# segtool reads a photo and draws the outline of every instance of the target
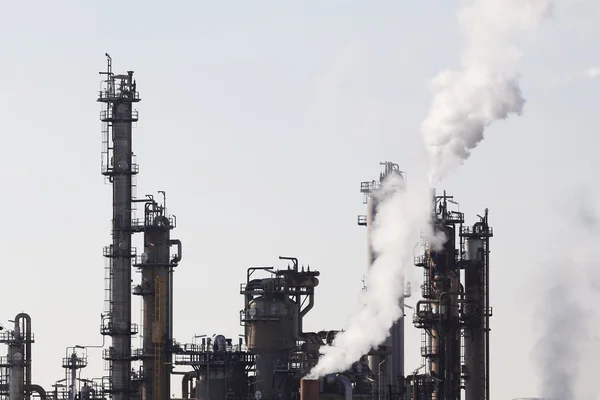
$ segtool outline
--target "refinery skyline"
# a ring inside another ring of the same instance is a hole
[[[408,182],[426,174],[427,158],[418,129],[431,100],[426,83],[441,69],[456,65],[459,46],[455,31],[455,4],[431,9],[424,5],[401,6],[388,1],[367,7],[356,2],[340,11],[332,5],[299,7],[270,4],[251,9],[239,3],[235,11],[217,6],[185,5],[183,10],[164,13],[158,6],[131,3],[129,12],[114,13],[107,8],[64,1],[49,9],[40,3],[33,10],[19,4],[10,4],[0,34],[11,39],[0,43],[5,59],[0,67],[0,114],[4,122],[6,151],[0,162],[0,179],[6,188],[3,203],[11,230],[5,234],[5,267],[13,280],[27,285],[27,297],[21,285],[7,286],[0,295],[3,325],[21,310],[31,314],[36,340],[33,349],[35,382],[49,388],[61,375],[60,361],[66,346],[100,344],[98,332],[104,297],[103,247],[110,241],[110,191],[101,179],[99,107],[95,100],[106,50],[115,58],[119,72],[132,68],[141,86],[140,120],[134,132],[134,146],[140,168],[137,195],[167,190],[169,209],[178,216],[177,237],[185,243],[185,260],[175,275],[175,339],[188,342],[194,335],[222,333],[232,338],[243,332],[236,317],[243,305],[238,291],[248,266],[268,264],[283,267],[276,257],[289,254],[321,271],[316,307],[305,322],[308,329],[342,328],[358,306],[358,295],[365,270],[366,248],[364,231],[356,227],[356,215],[363,212],[358,182],[378,175],[377,162],[392,158],[407,173]],[[540,335],[534,320],[540,288],[532,283],[552,255],[547,249],[559,240],[568,254],[573,240],[560,231],[576,229],[566,208],[576,196],[594,197],[595,139],[600,123],[595,112],[600,82],[585,74],[600,62],[592,39],[600,30],[592,24],[600,9],[590,1],[558,2],[555,20],[527,41],[522,70],[528,103],[523,117],[496,124],[467,165],[440,185],[457,197],[468,216],[489,206],[496,235],[493,245],[492,397],[513,398],[540,393],[531,355]],[[406,322],[406,371],[419,364],[419,332]],[[90,350],[88,374],[102,376],[101,353]]]

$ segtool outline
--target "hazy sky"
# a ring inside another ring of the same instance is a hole
[[[249,265],[282,265],[277,256],[294,256],[322,272],[314,310],[307,317],[305,329],[341,329],[356,306],[366,259],[365,229],[356,226],[356,215],[364,212],[359,191],[360,181],[377,177],[380,161],[393,160],[414,179],[425,173],[427,158],[419,129],[431,99],[427,82],[441,69],[457,67],[460,45],[455,17],[459,1],[211,1],[23,1],[3,3],[0,19],[0,111],[4,149],[0,167],[5,227],[1,252],[5,274],[0,295],[2,324],[23,310],[31,314],[36,340],[34,347],[34,381],[47,387],[62,377],[61,360],[68,345],[101,343],[99,328],[104,296],[104,262],[101,248],[110,243],[111,189],[100,174],[100,104],[95,102],[107,51],[112,55],[116,73],[134,69],[142,99],[133,145],[140,167],[137,195],[167,190],[169,211],[177,215],[178,227],[172,234],[183,241],[183,259],[175,275],[175,338],[188,343],[194,334],[222,333],[235,338],[240,332],[239,313],[244,301],[238,290]],[[540,393],[531,353],[541,334],[533,322],[539,291],[534,279],[544,273],[544,264],[569,233],[560,212],[584,189],[594,195],[600,127],[600,79],[591,79],[585,72],[600,65],[600,3],[595,0],[560,0],[554,18],[523,43],[522,84],[527,103],[524,116],[496,124],[465,166],[444,182],[472,223],[487,206],[496,235],[491,245],[492,359],[492,394],[497,400]],[[407,372],[419,366],[420,333],[407,322]],[[91,351],[87,377],[105,374],[99,352]]]

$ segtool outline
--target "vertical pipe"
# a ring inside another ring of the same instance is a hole
[[[490,356],[489,333],[490,330],[489,325],[489,257],[489,236],[486,236],[484,241],[485,245],[484,252],[484,262],[485,284],[484,294],[485,298],[485,309],[483,310],[484,314],[485,326],[484,336],[485,344],[485,395],[485,400],[490,400],[490,381],[489,377],[490,371]],[[487,210],[486,208],[485,219],[485,226],[487,231],[489,231],[489,227],[487,223]]]
[[[461,382],[461,337],[462,332],[459,317],[460,277],[460,270],[456,269],[451,273],[451,292],[449,300],[449,308],[448,313],[451,332],[450,342],[451,352],[450,372],[451,386],[451,394],[453,399],[460,400]]]
[[[32,342],[31,317],[25,313],[20,313],[15,316],[15,329],[18,333],[18,340],[23,341],[20,345],[22,357],[24,386],[24,396],[25,400],[29,400],[31,397],[31,385],[32,375],[31,368],[32,362],[31,358],[32,348]]]
[[[71,356],[71,388],[71,400],[76,400],[77,398],[77,387],[76,383],[77,379],[77,356],[74,352]]]
[[[344,400],[352,400],[352,387],[351,383],[347,377],[343,375],[338,374],[336,377],[339,382],[341,383],[344,388]]]

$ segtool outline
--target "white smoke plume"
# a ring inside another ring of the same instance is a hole
[[[471,0],[459,13],[460,25],[466,37],[466,44],[462,58],[463,70],[456,72],[444,71],[433,80],[434,98],[429,115],[422,125],[422,132],[431,158],[430,185],[437,183],[448,169],[460,165],[469,155],[471,150],[482,140],[484,129],[495,120],[505,118],[511,113],[520,114],[525,102],[522,96],[513,67],[520,56],[510,41],[525,29],[534,28],[540,20],[550,12],[550,0]],[[423,233],[429,240],[431,245],[442,245],[444,238],[434,237],[430,222],[430,191],[420,191],[415,187],[406,188],[393,174],[382,184],[382,193],[388,194],[378,205],[378,211],[372,232],[372,243],[376,258],[367,273],[368,290],[365,295],[365,306],[352,317],[345,331],[339,334],[332,345],[321,347],[323,355],[308,376],[313,379],[332,373],[344,371],[387,338],[391,327],[403,314],[400,304],[404,291],[405,268],[412,268],[413,247]]]
[[[404,270],[413,264],[413,247],[419,240],[424,227],[428,226],[431,200],[429,191],[420,191],[414,188],[408,189],[404,186],[404,181],[397,174],[390,174],[384,181],[379,191],[374,194],[379,202],[372,232],[372,244],[376,257],[373,263],[367,272],[367,290],[364,296],[364,305],[350,320],[346,329],[337,335],[333,345],[321,347],[322,356],[317,365],[309,374],[309,378],[315,378],[347,369],[371,349],[385,341],[392,326],[404,313],[399,304],[404,292]]]
[[[596,78],[600,78],[600,67],[593,67],[588,70],[586,74],[589,78],[595,79]]]
[[[562,245],[554,249],[551,255],[553,261],[544,265],[544,271],[538,280],[542,285],[541,303],[535,313],[536,329],[542,334],[533,352],[534,361],[539,372],[541,382],[541,393],[544,398],[571,400],[595,398],[597,391],[595,384],[595,372],[591,371],[591,376],[585,377],[587,360],[592,367],[596,365],[597,355],[593,353],[597,345],[591,335],[596,329],[597,315],[594,315],[594,306],[598,300],[598,260],[600,255],[596,245],[600,226],[598,218],[589,204],[581,202],[576,207],[577,214],[565,228],[566,236],[559,239]],[[564,254],[560,252],[564,247],[568,249]],[[590,197],[580,197],[580,201]],[[567,243],[574,240],[575,244]]]
[[[515,47],[514,42],[524,31],[536,28],[540,21],[551,14],[552,4],[551,0],[469,0],[459,14],[459,22],[465,41],[462,53],[460,71],[443,71],[434,78],[431,85],[434,98],[428,115],[421,128],[430,158],[430,184],[435,185],[452,169],[460,165],[470,156],[470,152],[483,140],[485,129],[496,120],[505,119],[511,114],[521,115],[525,102],[518,81],[519,76],[515,68],[520,56],[519,50]]]

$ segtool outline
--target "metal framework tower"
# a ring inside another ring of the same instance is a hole
[[[480,221],[471,226],[462,226],[460,234],[462,251],[464,255],[462,264],[465,272],[464,295],[464,323],[463,327],[465,384],[466,400],[490,400],[490,347],[489,343],[490,321],[492,310],[490,306],[489,287],[489,241],[494,232],[488,223],[488,210],[486,209],[483,217],[479,215]]]
[[[29,315],[24,313],[19,313],[14,320],[14,330],[10,331],[3,331],[0,337],[0,343],[4,343],[8,345],[8,354],[6,358],[3,357],[0,363],[0,367],[7,370],[8,374],[2,373],[3,393],[8,392],[8,396],[9,400],[30,400],[32,392],[31,355],[31,349],[34,342],[34,337],[31,328],[31,319]]]
[[[379,378],[378,387],[374,390],[379,393],[380,398],[390,397],[402,390],[404,383],[404,317],[401,317],[392,327],[389,337],[381,347],[372,351],[369,356],[369,364],[371,369]],[[372,230],[381,196],[376,195],[381,185],[386,178],[394,174],[405,181],[405,173],[399,169],[397,164],[387,161],[379,164],[383,167],[378,180],[361,182],[361,192],[364,196],[363,203],[367,205],[367,215],[358,215],[358,226],[367,226],[367,234],[368,256],[367,264],[370,268],[376,257],[372,245]],[[402,297],[400,306],[404,310],[404,298],[410,296],[410,291],[407,287]],[[397,390],[388,389],[393,388]]]
[[[301,372],[302,364],[310,362],[307,358],[299,357],[298,342],[310,334],[303,331],[303,319],[314,306],[315,289],[319,283],[318,277],[320,273],[307,267],[299,268],[297,259],[290,257],[279,257],[292,262],[292,267],[284,270],[276,270],[272,267],[252,267],[247,270],[247,282],[241,286],[240,294],[244,295],[244,309],[240,314],[240,322],[244,326],[246,342],[249,350],[255,357],[256,364],[253,386],[255,398],[269,400],[286,399],[289,394],[295,391],[293,378]],[[252,275],[258,271],[269,272],[270,278],[258,278]]]
[[[65,382],[68,389],[68,400],[79,400],[80,389],[79,384],[78,372],[87,366],[87,354],[84,347],[83,349],[80,345],[75,347],[70,347],[66,349],[66,356],[63,358],[62,365],[65,370]],[[89,394],[88,399],[89,400]]]
[[[421,353],[426,360],[427,373],[407,377],[408,394],[417,398],[436,400],[461,400],[461,390],[465,390],[465,400],[489,400],[489,319],[492,314],[489,305],[489,239],[494,234],[488,223],[488,210],[473,227],[463,226],[465,214],[451,208],[459,204],[444,192],[441,196],[433,196],[433,209],[432,222],[435,230],[444,234],[445,241],[441,246],[424,243],[425,253],[415,258],[415,265],[424,268],[424,276],[422,288],[422,299],[417,303],[413,322],[417,328],[423,329]]]
[[[143,297],[143,347],[134,353],[134,359],[142,360],[142,370],[143,378],[141,400],[163,400],[170,397],[170,377],[172,368],[173,340],[173,271],[181,259],[182,245],[180,240],[170,238],[170,231],[176,227],[176,218],[168,216],[166,210],[166,192],[160,192],[163,196],[163,203],[159,204],[152,196],[148,195],[146,199],[138,201],[145,202],[144,219],[137,219],[133,221],[133,231],[144,233],[144,251],[137,259],[135,265],[142,274],[141,284],[135,287],[133,293]],[[170,246],[177,246],[177,253],[171,257]]]
[[[104,249],[104,256],[108,258],[107,314],[103,318],[101,333],[110,336],[112,340],[111,346],[105,357],[110,362],[109,391],[115,400],[128,400],[131,393],[131,336],[137,333],[137,326],[131,322],[131,276],[132,258],[136,256],[132,244],[132,185],[133,177],[138,171],[132,151],[132,123],[138,120],[138,113],[133,108],[133,104],[140,101],[132,70],[123,75],[114,75],[112,71],[112,58],[106,53],[108,62],[107,70],[99,73],[106,76],[97,100],[105,105],[100,118],[103,123],[102,173],[113,186],[112,244]]]

